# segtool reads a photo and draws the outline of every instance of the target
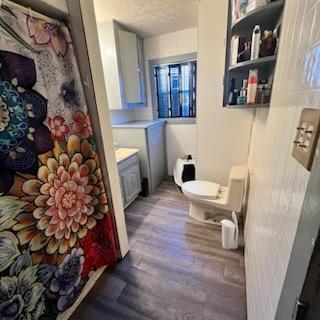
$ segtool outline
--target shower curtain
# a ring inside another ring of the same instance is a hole
[[[65,25],[52,24],[2,5],[0,11],[0,276],[0,319],[54,319],[73,304],[91,275],[99,267],[113,263],[117,258],[116,232],[114,228],[113,218],[99,162],[99,155],[95,142],[95,137],[90,120],[69,30]]]

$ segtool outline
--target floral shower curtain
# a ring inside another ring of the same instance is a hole
[[[3,6],[0,10],[0,276],[0,319],[54,319],[74,303],[93,271],[102,266],[114,262],[117,258],[117,250],[113,220],[99,163],[99,157],[81,83],[80,77],[69,31],[65,25],[58,26]]]

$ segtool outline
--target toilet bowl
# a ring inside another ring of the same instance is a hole
[[[238,213],[241,211],[243,203],[246,182],[248,171],[246,167],[242,166],[233,166],[230,172],[228,186],[222,186],[217,183],[201,180],[188,181],[182,184],[182,191],[190,202],[189,211],[189,215],[193,218],[200,221],[210,223],[219,223],[224,217],[231,217],[231,212],[234,211]]]

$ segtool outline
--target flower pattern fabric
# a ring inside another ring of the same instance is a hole
[[[3,172],[0,176],[0,193],[4,193],[8,191],[13,181],[12,171],[19,171],[29,173],[35,173],[38,167],[37,155],[49,151],[53,146],[48,128],[43,123],[46,117],[47,111],[47,100],[39,93],[32,89],[36,81],[36,72],[34,62],[30,59],[15,53],[0,50],[0,167]]]
[[[27,23],[29,31],[30,36],[34,38],[35,43],[41,45],[47,45],[49,42],[52,47],[57,55],[65,56],[68,48],[68,44],[71,43],[71,39],[68,28],[64,26],[58,27],[58,26],[33,17],[27,16]]]
[[[43,165],[39,167],[37,179],[27,179],[22,186],[22,192],[33,201],[32,213],[34,220],[34,224],[25,224],[17,218],[19,225],[14,227],[21,229],[17,234],[21,243],[28,243],[32,252],[36,252],[45,247],[45,253],[50,255],[55,254],[63,255],[77,244],[79,239],[84,238],[91,229],[96,225],[98,221],[103,219],[108,212],[107,199],[97,156],[90,143],[86,140],[81,141],[76,135],[71,135],[64,151],[58,143],[51,153],[41,159]],[[41,242],[33,240],[41,238]]]
[[[81,282],[82,280],[81,275],[83,267],[84,260],[83,253],[83,249],[79,248],[79,249],[73,248],[71,253],[66,256],[63,261],[59,266],[50,284],[50,289],[52,292],[56,292],[60,294],[57,306],[60,311],[66,310],[74,301],[81,286]]]
[[[65,104],[66,107],[69,107],[78,106],[79,104],[80,99],[78,91],[75,88],[75,83],[73,79],[71,82],[66,82],[61,85],[60,94],[61,95],[59,95]]]
[[[16,10],[0,10],[0,28],[5,30],[0,39],[0,260],[0,319],[26,319],[30,320],[45,319],[54,319],[72,305],[78,297],[93,271],[104,265],[109,265],[116,261],[118,253],[114,224],[114,218],[107,194],[108,187],[102,174],[94,134],[86,104],[69,31],[65,25],[52,25],[42,20],[30,17]],[[67,66],[68,72],[62,72]]]
[[[53,119],[49,117],[48,119],[48,123],[50,128],[51,134],[51,136],[53,140],[56,139],[62,141],[64,140],[66,136],[69,132],[69,127],[65,124],[65,120],[63,117],[59,116],[55,116]]]
[[[72,126],[72,129],[76,132],[82,135],[83,138],[87,138],[93,134],[91,123],[89,115],[85,115],[82,111],[79,111],[74,114],[73,119],[75,121]]]
[[[116,243],[114,237],[110,236],[112,235],[113,224],[112,217],[110,214],[102,223],[96,225],[92,230],[89,230],[87,236],[81,240],[81,245],[84,251],[84,256],[85,258],[82,276],[87,277],[93,265],[97,269],[106,264],[110,264],[117,259]],[[98,251],[100,254],[96,255]],[[105,260],[108,259],[108,261]]]
[[[31,260],[26,261],[25,256],[20,257],[25,261],[20,262],[20,267],[13,263],[8,276],[1,277],[0,282],[0,319],[28,319],[37,320],[44,313],[45,305],[45,299],[44,294],[45,288],[44,284],[40,281],[39,273],[39,265],[31,265]],[[18,261],[22,259],[17,259]]]

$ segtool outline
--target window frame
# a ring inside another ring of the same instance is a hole
[[[174,56],[166,58],[150,60],[149,62],[150,80],[150,88],[152,100],[153,114],[153,118],[165,119],[169,122],[176,123],[195,123],[196,117],[196,99],[197,84],[196,86],[197,78],[197,67],[194,74],[195,79],[193,90],[189,94],[189,98],[191,102],[191,107],[189,110],[189,115],[191,110],[193,115],[186,117],[181,116],[175,117],[159,118],[158,106],[157,83],[155,75],[155,68],[159,67],[179,65],[189,62],[194,61],[197,63],[197,55],[198,54],[194,53],[187,54],[178,56]],[[168,89],[169,95],[168,99],[172,100],[171,99],[171,85]],[[171,109],[171,103],[169,107]],[[191,79],[188,80],[191,82]],[[171,110],[168,111],[171,112]]]

